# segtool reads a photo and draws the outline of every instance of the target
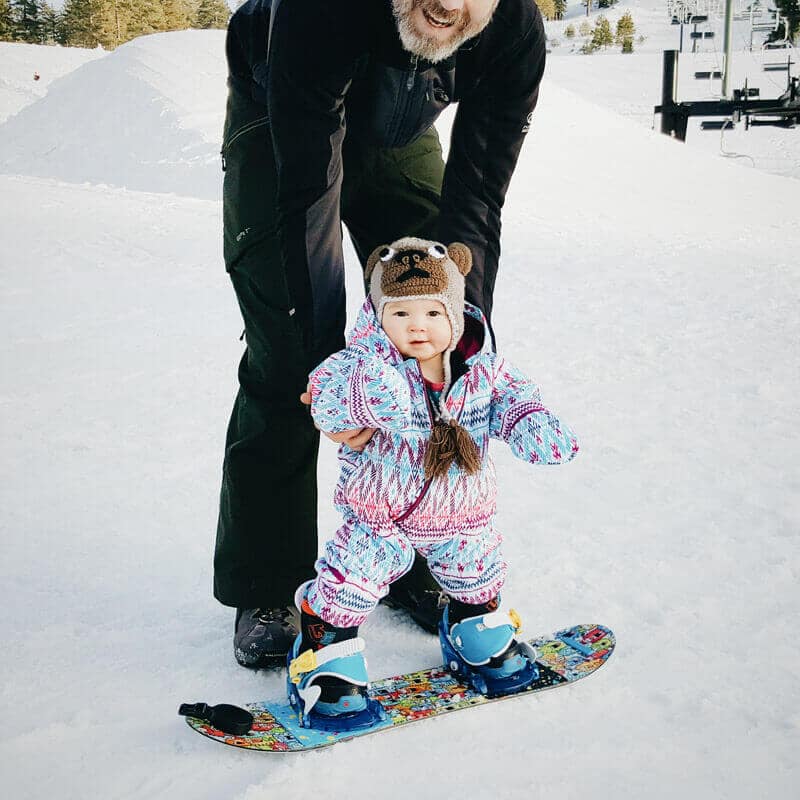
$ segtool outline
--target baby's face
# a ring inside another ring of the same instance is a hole
[[[403,356],[424,361],[444,352],[450,345],[452,334],[451,326],[444,306],[440,301],[420,299],[389,302],[385,304],[381,324],[387,335]]]

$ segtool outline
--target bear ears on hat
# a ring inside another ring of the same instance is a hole
[[[465,276],[469,273],[473,262],[471,252],[465,244],[458,242],[453,243],[445,248],[437,242],[428,242],[429,249],[436,246],[445,249],[447,254],[454,263],[461,274]],[[365,280],[369,279],[375,267],[379,261],[393,255],[394,247],[397,242],[390,245],[382,245],[375,248],[368,258],[365,273]]]

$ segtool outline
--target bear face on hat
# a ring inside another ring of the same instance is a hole
[[[386,303],[401,300],[433,299],[441,302],[445,307],[453,333],[448,352],[452,351],[462,336],[464,327],[464,278],[470,271],[472,264],[471,252],[464,244],[456,243],[446,246],[437,242],[411,237],[405,237],[390,244],[377,247],[368,258],[365,275],[370,285],[370,294],[379,322]]]

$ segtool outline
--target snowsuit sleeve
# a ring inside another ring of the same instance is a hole
[[[522,373],[499,356],[495,356],[490,425],[490,436],[507,442],[515,456],[530,463],[541,464],[559,464],[572,460],[579,450],[575,434],[542,404],[538,387]]]
[[[348,348],[328,357],[309,377],[312,400],[311,413],[315,422],[320,429],[328,433],[335,433],[367,427],[399,432],[409,427],[411,416],[411,399],[408,384],[399,372],[380,358]]]

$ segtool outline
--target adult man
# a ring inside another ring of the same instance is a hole
[[[241,664],[254,667],[287,651],[295,633],[288,610],[295,587],[311,576],[317,550],[316,461],[319,437],[298,397],[304,391],[309,370],[342,345],[345,316],[341,222],[345,223],[363,265],[375,245],[407,235],[468,244],[474,259],[465,295],[489,317],[500,248],[500,210],[537,97],[546,55],[542,19],[533,0],[249,0],[232,17],[228,33],[229,92],[223,148],[225,261],[244,317],[247,347],[239,369],[240,388],[228,427],[215,558],[215,595],[223,604],[236,607],[235,653]],[[438,591],[421,563],[392,588],[391,596],[425,627],[435,631]],[[446,166],[443,160],[434,121],[450,103],[459,103]],[[372,432],[354,431],[336,438],[359,450]]]

